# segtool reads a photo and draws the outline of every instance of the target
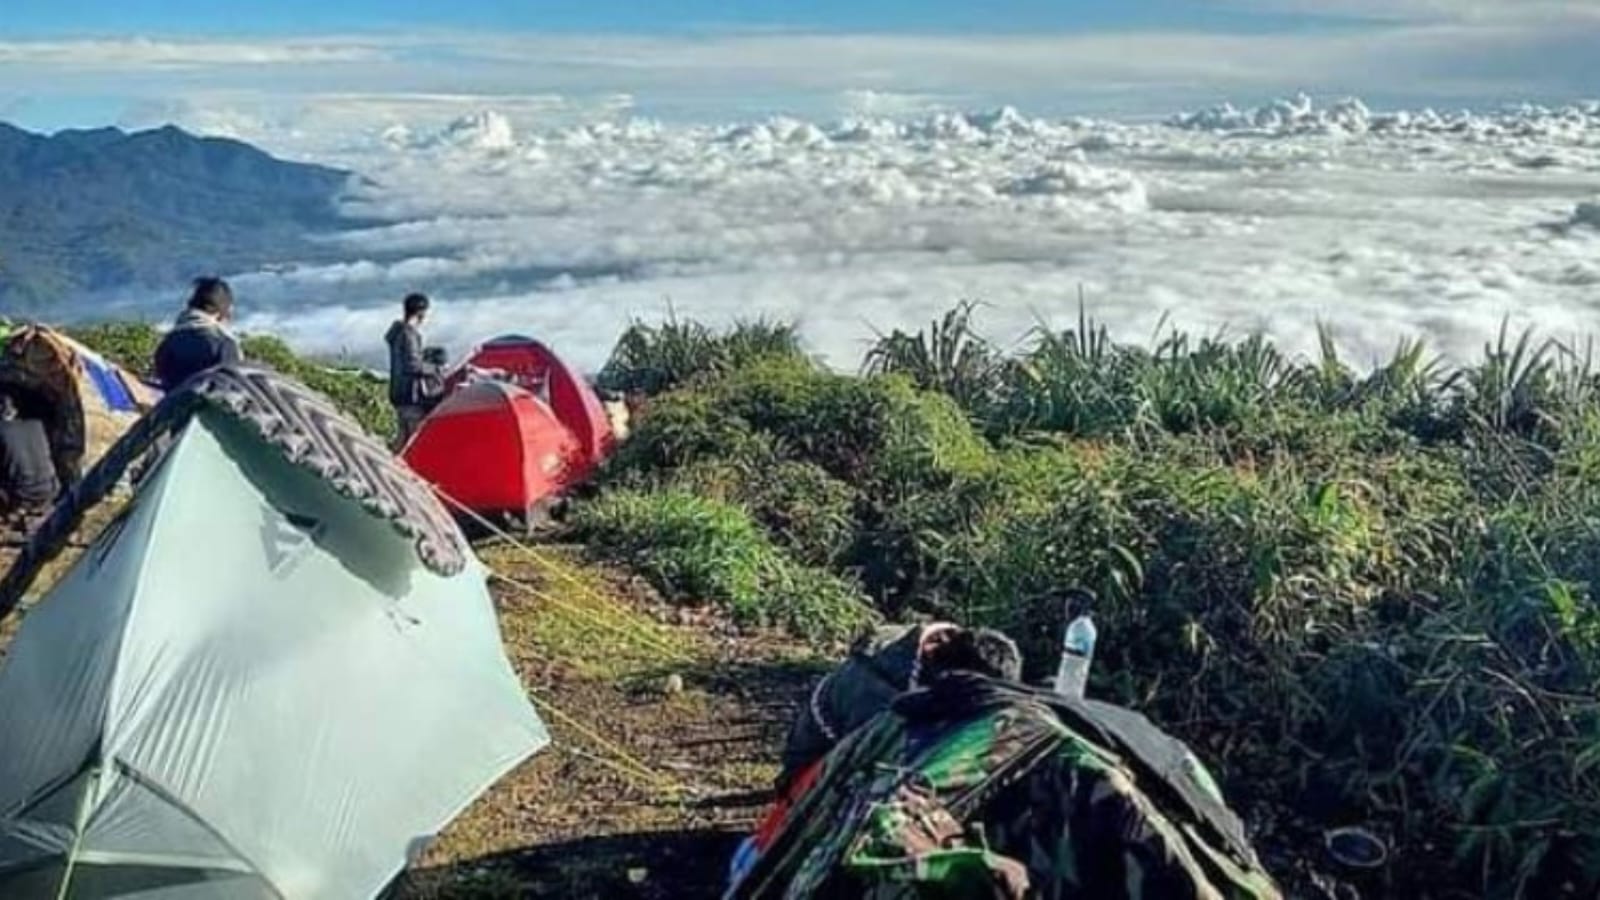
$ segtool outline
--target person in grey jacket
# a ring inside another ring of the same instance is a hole
[[[240,363],[243,358],[238,341],[227,327],[232,318],[233,298],[229,284],[221,278],[204,277],[195,279],[193,292],[184,311],[180,314],[171,330],[165,335],[155,351],[153,369],[162,389],[171,392],[195,374],[218,365]]]
[[[428,314],[431,301],[422,293],[410,293],[403,299],[403,317],[392,324],[385,336],[389,352],[389,399],[395,410],[398,427],[395,450],[403,448],[431,407],[438,399],[442,382],[441,365],[425,358],[421,328]]]

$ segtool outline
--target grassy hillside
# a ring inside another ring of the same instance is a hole
[[[1369,372],[1351,368],[1328,333],[1316,359],[1290,359],[1258,337],[1231,342],[1171,332],[1151,347],[1118,344],[1088,318],[1064,333],[1037,332],[1020,352],[1003,355],[976,333],[963,307],[918,334],[890,334],[869,354],[860,376],[827,371],[804,356],[791,328],[763,322],[718,334],[689,321],[629,330],[600,380],[644,399],[632,439],[604,470],[599,491],[575,504],[571,526],[592,555],[625,563],[675,603],[718,602],[740,623],[784,626],[824,646],[875,619],[933,615],[1006,628],[1024,644],[1033,677],[1051,669],[1067,590],[1093,590],[1101,633],[1091,692],[1141,709],[1199,749],[1258,832],[1270,866],[1282,875],[1320,859],[1324,829],[1362,823],[1392,843],[1388,895],[1427,897],[1592,897],[1600,890],[1600,617],[1593,594],[1600,568],[1600,381],[1585,354],[1529,336],[1502,335],[1478,360],[1450,369],[1410,342]],[[298,359],[272,339],[251,339],[247,351],[326,391],[371,428],[389,428],[381,383]],[[99,326],[78,333],[110,356],[141,367],[155,339],[143,326]]]
[[[860,378],[825,371],[802,356],[789,329],[762,324],[717,335],[691,322],[636,328],[623,338],[604,379],[652,394],[632,440],[606,471],[604,493],[578,511],[577,524],[594,549],[635,563],[668,595],[719,598],[753,621],[802,622],[811,635],[843,634],[861,622],[864,602],[878,616],[928,614],[1003,627],[1022,641],[1035,677],[1053,666],[1064,591],[1084,587],[1096,593],[1102,634],[1091,691],[1136,706],[1197,746],[1225,777],[1233,801],[1256,822],[1278,872],[1316,856],[1324,828],[1363,823],[1393,843],[1395,896],[1592,897],[1600,887],[1600,614],[1592,594],[1600,566],[1600,382],[1586,357],[1527,336],[1502,335],[1476,363],[1450,370],[1410,342],[1368,373],[1347,366],[1329,333],[1316,360],[1290,360],[1262,338],[1230,342],[1172,332],[1150,348],[1119,345],[1089,319],[1062,333],[1038,332],[1020,353],[1004,356],[975,332],[963,307],[918,334],[890,334],[870,353]],[[798,597],[778,568],[813,580]]]

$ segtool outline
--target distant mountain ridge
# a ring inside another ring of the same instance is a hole
[[[275,262],[315,258],[326,254],[308,236],[347,227],[335,204],[353,176],[339,169],[280,160],[244,142],[193,135],[173,126],[129,133],[116,128],[62,131],[46,137],[0,122],[0,313],[43,314],[59,303],[86,294],[132,288],[169,288],[178,295],[195,274],[236,272]]]

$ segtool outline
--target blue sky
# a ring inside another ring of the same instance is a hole
[[[200,0],[131,0],[91,3],[54,0],[7,0],[3,33],[12,37],[53,37],[128,33],[301,35],[321,32],[425,28],[472,29],[488,28],[556,32],[669,33],[722,28],[797,28],[835,31],[945,32],[975,29],[993,32],[1061,31],[1076,32],[1120,28],[1188,28],[1253,31],[1317,28],[1371,15],[1333,15],[1312,10],[1196,0],[1125,0],[1119,3],[1084,0],[1010,0],[1001,3],[966,0],[746,0],[742,3],[713,0],[594,0],[587,2],[517,2],[513,0],[465,0],[453,3],[410,0],[277,0],[271,3],[229,4]]]
[[[514,0],[285,0],[230,4],[214,0],[0,0],[0,118],[39,130],[108,124],[137,127],[168,122],[251,138],[306,135],[324,129],[428,124],[479,108],[504,108],[522,123],[594,114],[722,121],[786,114],[825,118],[857,113],[897,115],[1013,104],[1033,113],[1150,116],[1225,100],[1252,105],[1302,89],[1327,99],[1357,94],[1378,105],[1486,106],[1514,100],[1557,102],[1600,93],[1591,58],[1600,41],[1600,0],[1008,0],[835,0],[518,2]]]

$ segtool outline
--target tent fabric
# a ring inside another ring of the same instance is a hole
[[[24,619],[0,675],[0,896],[66,898],[354,898],[374,896],[425,842],[491,783],[550,739],[504,654],[483,568],[469,552],[453,572],[427,564],[416,541],[306,462],[318,440],[301,430],[264,437],[260,421],[187,388],[192,400],[177,438],[122,512]],[[224,382],[265,381],[284,389],[274,375],[227,372]]]
[[[582,481],[613,451],[616,439],[606,411],[592,389],[580,379],[544,344],[526,337],[505,334],[479,345],[446,379],[446,398],[431,412],[401,452],[412,469],[449,498],[478,513],[526,515],[539,504]]]
[[[446,377],[446,393],[450,393],[472,380],[477,372],[500,372],[511,383],[529,390],[548,406],[555,417],[578,441],[591,465],[597,464],[613,451],[616,440],[605,408],[595,391],[542,342],[521,335],[507,334],[491,339],[475,347],[462,363]]]
[[[60,378],[68,375],[78,382],[74,387],[80,391],[92,388],[98,402],[111,412],[137,414],[153,406],[159,399],[159,393],[128,371],[112,363],[85,345],[61,332],[43,325],[28,325],[16,330],[6,338],[6,361],[39,367],[44,377]]]
[[[110,411],[137,414],[140,410],[140,406],[134,399],[131,391],[117,368],[102,358],[91,353],[80,353],[80,360],[90,382],[98,391],[102,400]]]
[[[496,381],[473,382],[457,390],[429,415],[403,451],[405,461],[442,494],[476,512],[524,515],[543,499],[556,494],[587,469],[582,448],[546,404],[524,389]]]
[[[139,416],[158,402],[160,395],[132,375],[66,335],[44,326],[32,325],[13,330],[0,349],[0,385],[33,399],[36,413],[44,420],[50,439],[58,476],[65,484],[74,481],[86,466],[93,465]]]
[[[240,420],[292,462],[306,468],[337,491],[412,540],[423,563],[441,574],[453,574],[465,566],[469,554],[464,537],[428,487],[394,458],[384,446],[340,415],[327,398],[266,370],[242,366],[217,368],[192,379],[141,418],[80,482],[76,483],[32,536],[0,584],[0,619],[4,618],[25,593],[43,566],[61,551],[87,511],[104,499],[134,463],[149,453],[161,437],[182,429],[200,409],[214,409]]]

